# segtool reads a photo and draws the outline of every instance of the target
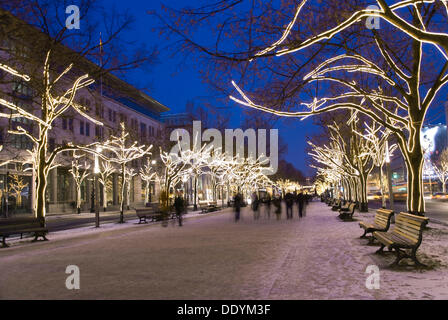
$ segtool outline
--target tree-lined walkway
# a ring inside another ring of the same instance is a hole
[[[447,267],[447,256],[448,229],[438,225],[431,225],[432,229],[425,232],[425,239],[419,251],[422,262],[435,265],[435,269],[421,272],[412,270],[395,271],[383,269],[394,257],[374,256],[375,247],[365,246],[366,240],[358,239],[362,232],[356,222],[342,222],[322,203],[314,202],[307,208],[307,216],[299,220],[296,206],[293,220],[286,221],[284,211],[281,221],[276,221],[273,212],[269,221],[263,211],[260,220],[254,221],[249,207],[243,211],[243,219],[236,224],[230,211],[186,220],[183,228],[171,224],[165,229],[159,225],[137,226],[130,223],[126,226],[74,235],[69,231],[59,234],[48,243],[25,244],[0,251],[0,298],[63,299],[341,299],[387,299],[448,298]],[[81,280],[81,290],[69,291],[65,286],[67,265],[76,265],[80,268]],[[381,272],[380,290],[368,290],[365,286],[367,265],[378,264]]]

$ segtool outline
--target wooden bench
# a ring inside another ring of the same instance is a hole
[[[416,266],[426,266],[419,262],[416,256],[416,253],[422,241],[423,230],[429,221],[429,218],[414,215],[403,212],[397,215],[394,228],[390,231],[386,232],[377,231],[373,232],[373,236],[381,243],[381,248],[375,253],[383,253],[384,248],[386,247],[390,250],[395,250],[396,254],[396,259],[390,266],[397,266],[402,259],[407,258],[411,258],[414,262]],[[406,249],[411,252],[407,254]]]
[[[151,204],[147,207],[141,208],[133,208],[136,212],[136,214],[139,219],[139,224],[145,223],[146,224],[147,223],[147,219],[151,219],[151,221],[157,221],[158,218],[162,218],[163,215],[161,211],[160,212],[160,207],[159,203],[153,203],[155,204]]]
[[[352,202],[353,203],[350,203],[347,209],[348,210],[343,210],[339,209],[339,218],[345,221],[352,220],[353,220],[353,215],[356,208],[356,203]]]
[[[369,223],[362,220],[359,224],[360,228],[364,228],[364,234],[359,238],[367,238],[367,233],[372,233],[376,231],[387,232],[389,229],[394,212],[392,210],[384,209],[377,209],[375,217],[373,223]],[[373,234],[370,238],[369,243],[373,243],[374,239]]]
[[[199,201],[199,206],[201,210],[202,213],[206,213],[215,211],[218,209],[217,204],[215,201]]]
[[[341,203],[342,203],[340,199],[337,199],[332,206],[332,210],[334,211],[338,211],[341,207]]]
[[[343,205],[341,205],[340,209],[337,211],[341,212],[344,212],[349,211],[349,207],[351,203],[352,202],[348,201]]]
[[[34,233],[34,238],[33,242],[37,241],[39,237],[42,237],[44,242],[49,240],[45,237],[49,230],[45,226],[44,220],[32,217],[27,217],[23,218],[14,218],[0,219],[0,236],[2,239],[2,247],[9,247],[6,243],[6,238],[12,235],[16,235],[20,234],[21,238],[23,237],[23,234]]]

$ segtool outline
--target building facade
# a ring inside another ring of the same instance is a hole
[[[95,84],[78,91],[75,101],[86,108],[86,113],[104,125],[97,125],[76,112],[66,112],[53,123],[48,142],[49,150],[70,142],[76,145],[86,145],[106,140],[113,135],[117,136],[120,132],[120,124],[124,123],[132,142],[137,141],[142,145],[158,144],[163,135],[164,128],[160,115],[170,109],[112,74],[107,74],[95,80]],[[4,147],[0,152],[0,164],[10,161],[0,167],[0,217],[9,217],[21,214],[32,214],[34,181],[30,162],[30,151],[33,147],[32,141],[27,136],[11,134],[8,132],[22,126],[35,135],[38,129],[33,123],[25,118],[0,118],[0,145]],[[67,152],[59,155],[56,161],[56,167],[50,171],[47,188],[47,215],[76,212],[77,189],[71,171],[74,152]],[[0,74],[0,91],[1,97],[29,110],[40,110],[36,105],[35,90],[24,82],[16,79],[10,79],[4,74]],[[81,211],[90,211],[93,207],[93,155],[86,153],[77,153],[80,155],[81,171],[88,171],[89,175],[81,185]],[[23,49],[23,45],[12,38],[0,37],[0,62],[7,63],[12,53],[19,55],[17,49],[22,47],[20,57],[26,60],[32,52]],[[117,168],[116,172],[112,174],[106,184],[108,198],[99,200],[108,204],[108,210],[118,209],[121,180]],[[143,205],[144,194],[142,181],[138,175],[132,179],[129,203],[133,206]],[[140,159],[130,164],[137,172],[146,159]],[[155,183],[151,189],[152,201],[157,200]],[[95,67],[92,62],[84,60],[84,70],[90,66]],[[20,70],[20,63],[15,63],[14,68]],[[0,112],[8,112],[6,108],[0,107]],[[81,70],[72,69],[74,74]],[[55,73],[61,72],[58,67]]]

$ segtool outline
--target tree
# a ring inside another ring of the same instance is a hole
[[[103,211],[106,212],[107,208],[107,203],[108,191],[111,187],[111,183],[109,179],[110,176],[116,171],[115,169],[108,160],[104,160],[100,163],[99,168],[99,181],[103,187],[103,193],[102,191],[103,201]]]
[[[126,168],[125,171],[126,192],[126,200],[127,210],[131,209],[130,208],[130,203],[131,187],[133,179],[137,174],[137,173],[134,168]]]
[[[348,192],[345,196],[360,202],[360,212],[368,212],[367,187],[367,179],[375,164],[374,159],[374,148],[372,139],[367,139],[359,134],[359,120],[357,112],[353,112],[351,117],[347,123],[348,130],[345,136],[342,129],[336,122],[332,125],[328,126],[330,130],[330,146],[319,147],[310,142],[310,144],[313,148],[311,155],[316,161],[325,165],[334,171],[335,177],[340,176],[340,182]]]
[[[360,133],[356,131],[354,132],[365,139],[370,140],[369,148],[368,152],[370,153],[373,160],[374,164],[378,169],[380,189],[382,198],[382,207],[386,208],[385,190],[383,178],[383,167],[387,159],[391,157],[393,153],[397,146],[396,144],[389,145],[388,140],[391,133],[387,130],[381,130],[382,128],[374,122],[373,122],[371,126],[365,122],[365,134]]]
[[[141,179],[145,182],[145,204],[149,203],[150,191],[151,183],[155,181],[156,172],[153,170],[153,166],[151,165],[151,161],[149,157],[147,159],[147,163],[141,168],[140,169],[140,175]]]
[[[364,17],[380,17],[410,37],[409,42],[410,67],[406,66],[380,36],[377,31],[373,31],[375,44],[385,67],[349,50],[345,53],[328,59],[303,78],[305,82],[325,81],[345,88],[344,92],[339,95],[321,98],[305,104],[306,110],[297,112],[281,111],[255,103],[245,94],[235,82],[232,83],[240,95],[241,99],[232,96],[231,99],[242,105],[281,116],[303,118],[343,108],[359,111],[389,130],[394,135],[403,154],[408,174],[408,211],[421,215],[424,211],[423,185],[422,181],[423,153],[420,142],[420,133],[427,111],[438,92],[448,83],[448,61],[447,57],[448,41],[448,33],[430,32],[430,23],[442,3],[443,10],[447,8],[446,1],[437,2],[433,1],[402,1],[389,5],[383,0],[378,0],[379,9],[358,11],[336,27],[313,36],[304,41],[292,41],[285,43],[293,28],[286,28],[281,39],[266,49],[259,52],[256,56],[261,57],[276,50],[276,56],[285,56],[307,48],[314,44],[333,38]],[[430,43],[442,54],[444,62],[431,81],[422,83],[423,43]],[[379,88],[360,86],[353,78],[354,72],[375,79]],[[411,15],[399,15],[400,9],[409,8]],[[296,11],[296,17],[308,1],[303,0]],[[427,9],[426,4],[434,4],[433,10]]]
[[[193,178],[193,183],[194,193],[193,197],[194,207],[195,212],[197,209],[197,193],[198,181],[199,177],[203,174],[203,169],[208,166],[211,156],[210,152],[212,147],[209,147],[205,144],[197,150],[196,144],[195,142],[193,149],[190,149],[189,146],[183,146],[179,143],[180,148],[178,156],[180,161],[184,162],[184,167],[183,172],[187,174],[188,176]],[[198,137],[195,137],[197,143]]]
[[[432,166],[434,171],[437,175],[442,184],[442,192],[446,194],[446,184],[448,180],[448,148],[445,148],[440,155],[438,159]]]
[[[0,117],[17,118],[26,118],[38,127],[38,132],[35,136],[33,128],[25,128],[21,126],[17,126],[14,130],[9,130],[9,134],[23,135],[29,138],[32,142],[34,146],[31,152],[31,160],[36,179],[35,208],[34,208],[36,216],[43,219],[46,215],[45,200],[48,176],[49,172],[52,168],[56,158],[61,152],[80,149],[71,143],[49,150],[48,142],[49,138],[49,134],[54,127],[54,122],[70,109],[73,110],[81,116],[98,125],[102,125],[102,123],[92,118],[85,113],[85,107],[80,105],[75,102],[75,97],[79,90],[88,86],[94,82],[87,74],[77,77],[69,89],[64,89],[56,87],[64,77],[68,75],[74,66],[71,64],[61,73],[57,76],[52,76],[50,70],[50,52],[48,52],[44,63],[43,70],[42,86],[45,88],[41,97],[41,102],[39,106],[39,115],[36,115],[32,112],[4,99],[0,99],[0,104],[10,110],[12,114],[0,114]],[[25,81],[30,80],[28,76],[17,73],[14,76],[23,78]],[[66,83],[70,80],[65,80]]]
[[[18,174],[14,174],[9,176],[11,177],[10,184],[10,188],[16,195],[16,206],[21,208],[22,204],[22,192],[28,185],[28,183],[25,183],[22,177],[21,178]]]
[[[98,145],[108,156],[103,155],[102,158],[112,163],[115,163],[120,166],[121,182],[120,215],[119,223],[124,223],[124,209],[127,186],[130,181],[130,172],[128,166],[129,163],[150,154],[153,145],[147,147],[144,145],[139,145],[136,141],[132,143],[129,140],[129,134],[126,130],[125,123],[120,123],[121,129],[121,133],[118,137],[111,135],[107,141]],[[131,173],[135,176],[134,172]]]
[[[157,180],[159,181],[161,188],[161,194],[160,199],[164,210],[168,212],[170,204],[169,200],[171,188],[175,186],[180,182],[182,178],[185,173],[184,170],[187,166],[189,162],[185,160],[185,156],[183,161],[178,155],[173,153],[169,153],[164,151],[160,147],[160,157],[162,162],[164,166],[162,174],[157,176]]]
[[[73,156],[74,160],[72,162],[72,168],[68,171],[71,173],[76,185],[76,205],[78,214],[82,213],[81,212],[81,185],[90,174],[89,170],[90,168],[90,164],[88,164],[85,160],[84,165],[84,169],[81,173],[82,166],[79,162],[79,159],[83,157],[82,155],[77,155],[74,151]]]

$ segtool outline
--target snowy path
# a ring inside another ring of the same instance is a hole
[[[420,271],[408,270],[396,271],[383,268],[393,260],[393,256],[377,256],[373,254],[377,247],[365,245],[366,241],[358,238],[362,233],[357,222],[342,222],[323,204],[315,202],[310,205],[306,217],[299,221],[296,211],[292,221],[270,219],[263,217],[255,222],[249,210],[245,211],[243,220],[235,225],[230,211],[186,220],[183,228],[170,224],[167,229],[157,225],[135,225],[119,226],[95,232],[68,232],[50,235],[51,242],[32,244],[28,243],[0,250],[0,298],[24,299],[421,299],[448,299],[448,228],[433,223],[430,230],[426,231],[419,256],[423,262],[435,265],[432,270]],[[65,270],[68,265],[79,265],[81,277],[81,290],[68,291],[65,286],[66,275]],[[365,286],[367,265],[377,264],[381,271],[381,289],[369,291]]]

